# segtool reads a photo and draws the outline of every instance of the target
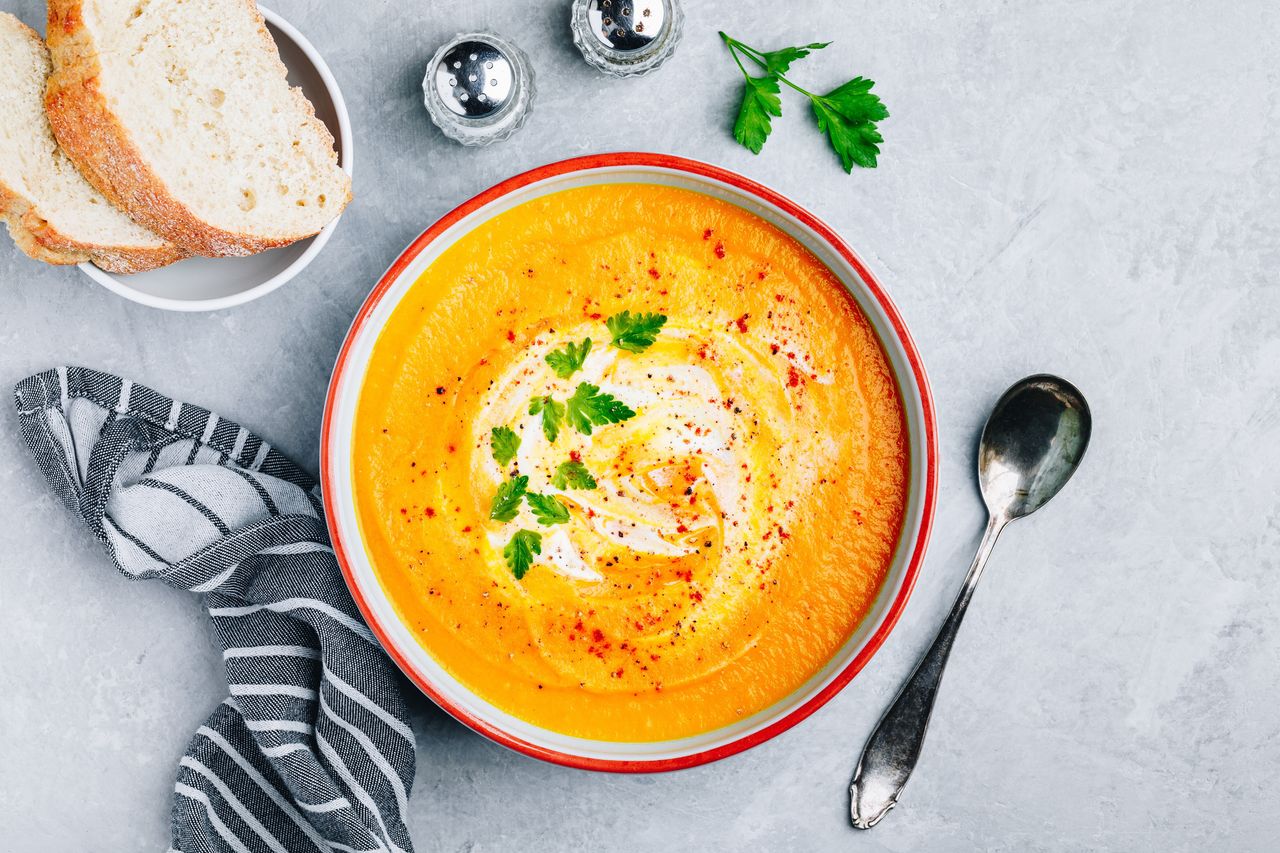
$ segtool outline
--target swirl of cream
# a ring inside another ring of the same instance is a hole
[[[488,538],[498,557],[488,562],[494,571],[502,570],[501,549],[518,527],[543,530],[543,551],[536,565],[555,574],[539,582],[554,602],[575,602],[577,607],[527,608],[547,662],[567,676],[583,677],[564,645],[563,636],[578,640],[570,626],[583,611],[627,636],[626,649],[661,659],[653,650],[670,648],[678,642],[723,643],[729,630],[735,633],[734,654],[717,654],[703,666],[666,672],[667,685],[707,675],[747,650],[766,609],[759,594],[794,516],[794,504],[778,491],[781,480],[788,495],[802,494],[817,475],[794,451],[795,394],[772,360],[746,336],[669,324],[652,347],[640,354],[607,347],[607,334],[598,323],[549,331],[512,359],[486,391],[474,427],[485,447],[490,429],[509,425],[523,439],[513,466],[530,479],[529,491],[559,496],[572,510],[569,523],[541,529],[526,505],[511,523],[493,525]],[[555,442],[547,441],[537,416],[528,414],[530,398],[546,395],[564,401],[582,381],[620,399],[637,414],[624,422],[595,428],[589,437],[564,424]],[[563,342],[597,338],[581,370],[566,379],[558,377],[544,359]],[[551,484],[557,465],[579,458],[597,481],[596,489],[558,490]],[[508,474],[487,453],[473,456],[471,479],[479,494],[490,494]],[[628,689],[627,680],[614,677],[587,685],[601,689]]]

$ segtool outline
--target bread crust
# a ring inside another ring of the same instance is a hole
[[[24,199],[8,190],[0,183],[0,219],[6,223],[10,234],[19,249],[35,260],[56,265],[65,265],[74,264],[89,260],[88,253],[56,250],[50,248],[41,243],[27,224],[33,213],[30,204]]]
[[[110,273],[130,274],[159,268],[188,257],[189,253],[173,245],[154,247],[103,246],[70,239],[59,232],[43,218],[28,200],[0,184],[0,217],[6,224],[13,240],[22,251],[33,259],[55,265],[69,265],[90,262]]]
[[[36,260],[55,265],[67,265],[90,262],[109,272],[123,274],[145,271],[167,265],[188,256],[187,252],[174,245],[155,247],[138,247],[94,244],[76,240],[58,231],[43,217],[29,199],[0,181],[0,217],[6,224],[13,240],[24,253]],[[43,44],[43,40],[34,30],[13,18],[32,40]]]
[[[98,85],[101,68],[93,40],[82,18],[83,0],[48,0],[48,39],[53,65],[44,103],[54,135],[62,149],[95,188],[140,224],[193,254],[211,257],[243,256],[288,245],[314,235],[319,231],[276,237],[228,231],[202,220],[173,195],[145,161],[126,128],[113,113]],[[242,0],[256,17],[260,34],[280,60],[272,38],[254,0]],[[328,130],[316,117],[308,101],[309,122],[333,142]],[[334,214],[335,219],[351,198],[349,182],[346,198]]]

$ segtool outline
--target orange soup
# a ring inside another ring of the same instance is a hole
[[[686,190],[642,184],[612,184],[564,191],[525,203],[486,222],[444,252],[409,290],[377,340],[357,409],[354,466],[357,512],[371,562],[400,617],[434,659],[479,696],[524,721],[569,735],[608,741],[655,741],[695,735],[738,721],[788,697],[821,669],[856,630],[883,584],[901,532],[910,464],[903,408],[891,368],[871,326],[833,273],[795,241],[743,208]]]

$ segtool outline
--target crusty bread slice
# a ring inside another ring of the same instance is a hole
[[[336,217],[350,200],[350,178],[339,168],[332,137],[300,90],[290,86],[273,40],[252,0],[50,0],[48,30],[54,68],[45,104],[58,142],[91,182],[138,221],[180,246],[205,256],[244,255],[288,244],[316,233]]]
[[[32,258],[54,264],[71,264],[90,261],[111,272],[128,273],[154,268],[184,257],[186,253],[136,224],[88,184],[55,143],[44,109],[44,91],[51,64],[43,39],[9,13],[0,13],[0,108],[0,218],[4,219],[17,245]]]

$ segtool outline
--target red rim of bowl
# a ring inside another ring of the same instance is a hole
[[[363,597],[339,536],[335,511],[326,500],[325,513],[334,551],[349,589],[364,618],[386,652],[419,689],[454,718],[498,744],[548,762],[586,770],[626,773],[644,773],[685,769],[728,757],[775,737],[810,716],[844,688],[872,658],[894,628],[914,587],[930,535],[935,508],[937,480],[937,448],[936,419],[931,392],[920,355],[897,309],[868,268],[829,226],[783,195],[734,172],[699,161],[672,155],[635,152],[621,152],[572,158],[541,166],[500,182],[453,209],[420,234],[389,267],[356,314],[338,355],[325,403],[321,437],[321,481],[325,492],[336,486],[335,463],[328,452],[338,381],[344,373],[352,344],[371,313],[404,270],[439,235],[466,216],[510,192],[544,180],[574,172],[621,166],[662,168],[719,181],[754,196],[795,218],[829,245],[856,270],[865,287],[886,314],[908,360],[923,406],[925,480],[920,524],[902,584],[878,628],[848,665],[804,704],[766,726],[720,746],[687,755],[655,760],[614,760],[573,755],[528,742],[451,703],[395,647]]]

